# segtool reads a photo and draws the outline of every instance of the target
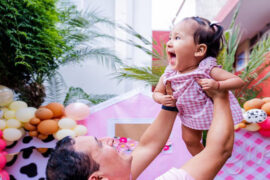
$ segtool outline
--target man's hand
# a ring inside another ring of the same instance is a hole
[[[212,79],[199,79],[197,82],[200,84],[203,90],[218,90],[219,86],[218,82]]]

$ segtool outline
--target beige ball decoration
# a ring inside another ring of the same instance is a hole
[[[5,106],[12,102],[13,100],[13,91],[5,86],[0,85],[0,106]]]
[[[248,124],[244,129],[248,130],[249,131],[256,131],[260,130],[260,126],[256,123],[250,123],[252,124]]]
[[[7,128],[3,130],[3,138],[8,141],[15,141],[19,140],[22,136],[22,132],[18,129],[14,128]]]
[[[9,110],[8,108],[4,107],[2,108],[0,108],[1,112],[2,110],[3,112],[4,113]]]
[[[7,119],[14,119],[15,117],[15,111],[11,110],[9,110],[4,113],[4,118]]]
[[[21,122],[15,119],[10,119],[6,121],[6,126],[9,128],[20,128],[21,126]]]
[[[55,136],[57,140],[60,140],[67,136],[69,136],[73,138],[76,136],[75,132],[73,130],[67,129],[63,129],[59,130],[58,132],[56,132]]]
[[[62,129],[73,129],[77,124],[75,120],[68,118],[62,118],[62,119],[58,121],[58,126]]]
[[[78,125],[73,129],[77,137],[78,136],[82,136],[87,134],[87,128],[85,126],[81,125]]]
[[[2,119],[0,119],[0,130],[2,130],[6,128],[6,121]]]
[[[28,108],[19,109],[16,113],[15,115],[17,120],[18,120],[24,123],[30,121],[30,119],[34,117],[35,116],[35,112],[36,112],[35,108],[31,108],[27,107]]]
[[[13,101],[9,106],[10,109],[16,111],[23,108],[27,108],[28,107],[26,103],[23,101]]]
[[[24,129],[25,128],[21,128],[17,129],[20,130],[22,134],[22,136],[25,136],[26,132]]]

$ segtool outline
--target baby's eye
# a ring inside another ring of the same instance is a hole
[[[173,38],[169,37],[169,41]]]
[[[176,35],[175,40],[180,40],[181,39],[178,35],[177,37]]]

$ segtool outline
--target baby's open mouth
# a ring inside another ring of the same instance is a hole
[[[173,52],[168,52],[169,58],[169,63],[172,65],[174,65],[176,60],[176,54]]]

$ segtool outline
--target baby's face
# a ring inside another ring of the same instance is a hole
[[[175,25],[171,32],[170,36],[170,40],[167,42],[167,46],[166,50],[167,50],[168,59],[169,63],[173,69],[174,69],[181,72],[186,72],[193,69],[197,67],[197,62],[195,58],[195,53],[197,49],[197,46],[194,41],[194,33],[197,28],[198,28],[198,24],[193,20],[192,19],[188,19],[182,21]]]

